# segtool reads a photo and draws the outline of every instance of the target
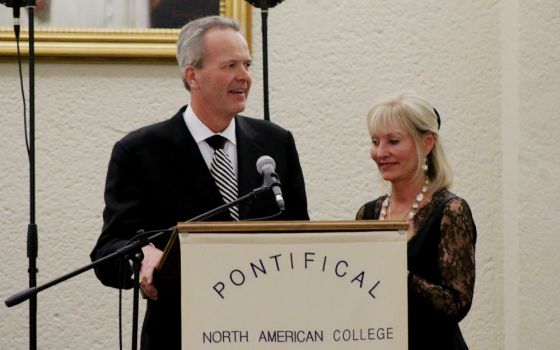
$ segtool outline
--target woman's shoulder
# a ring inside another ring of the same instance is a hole
[[[476,226],[470,207],[466,200],[447,190],[441,190],[433,194],[435,199],[436,195],[440,203],[438,206],[442,207],[443,223],[449,227],[460,227],[464,231],[472,232],[472,237],[475,242],[476,240]]]
[[[440,189],[434,193],[433,197],[432,197],[435,205],[439,205],[443,206],[444,211],[447,212],[451,211],[452,212],[467,210],[470,212],[470,207],[465,199],[455,194],[447,189]]]
[[[377,219],[378,215],[375,214],[379,212],[383,200],[387,197],[387,193],[373,200],[368,202],[361,206],[356,215],[356,220],[368,220]]]

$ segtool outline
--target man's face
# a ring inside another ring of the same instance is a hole
[[[185,72],[191,88],[191,103],[198,116],[204,119],[209,118],[230,119],[245,109],[248,95],[252,81],[251,74],[249,70],[251,63],[251,56],[246,42],[241,34],[230,29],[212,29],[205,34],[206,52],[202,61],[202,68],[188,67]]]

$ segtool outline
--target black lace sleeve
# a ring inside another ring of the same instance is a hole
[[[475,281],[475,255],[476,229],[469,206],[462,198],[454,198],[445,205],[440,227],[441,231],[441,240],[438,246],[439,256],[439,266],[442,278],[441,286],[430,283],[418,276],[411,274],[410,279],[411,290],[431,302],[435,309],[458,321],[464,318],[471,307]]]

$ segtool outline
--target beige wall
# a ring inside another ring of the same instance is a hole
[[[518,251],[516,262],[519,267],[517,277],[519,281],[519,301],[518,305],[519,321],[516,335],[520,349],[536,348],[549,349],[559,348],[560,338],[557,331],[560,327],[560,304],[557,298],[560,291],[560,278],[556,275],[560,265],[558,254],[560,247],[560,239],[558,235],[560,184],[557,180],[560,170],[560,150],[557,144],[557,138],[560,133],[560,35],[560,3],[552,0],[542,2],[520,1],[519,6],[519,43],[518,66],[519,86],[518,91],[519,109],[517,122],[519,126],[517,148],[518,152],[517,203],[519,228]],[[506,252],[508,248],[508,232],[505,232]],[[504,192],[511,190],[505,187]],[[506,284],[504,288],[511,288]]]
[[[290,0],[270,10],[269,20],[271,120],[294,131],[305,173],[312,219],[352,219],[358,207],[384,191],[368,153],[369,144],[364,119],[375,98],[402,89],[413,89],[434,102],[443,118],[442,134],[456,178],[453,190],[470,202],[478,226],[477,281],[473,308],[461,325],[471,349],[556,349],[560,339],[560,305],[555,298],[560,289],[559,260],[560,240],[555,232],[558,225],[560,152],[554,143],[560,129],[556,114],[560,107],[560,3],[556,0],[414,1],[329,0],[307,1]],[[36,114],[37,124],[37,220],[39,227],[39,284],[86,264],[102,223],[102,195],[107,162],[113,142],[137,127],[167,118],[188,100],[174,65],[54,64],[37,64]],[[0,251],[0,299],[27,286],[26,229],[28,221],[28,171],[16,64],[3,62],[0,66],[0,226],[4,243]],[[101,286],[91,272],[43,292],[39,299],[39,349],[104,349],[117,347],[117,291]],[[26,349],[28,345],[28,306],[24,304],[9,309],[0,307],[0,349]],[[260,14],[254,13],[255,81],[247,115],[262,116]],[[129,347],[130,293],[125,291],[125,347]]]

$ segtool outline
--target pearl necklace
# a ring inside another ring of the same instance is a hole
[[[430,180],[426,179],[424,185],[423,185],[420,193],[416,196],[411,208],[406,216],[407,221],[411,221],[414,217],[416,213],[419,208],[420,204],[424,198],[429,186],[429,181]],[[386,220],[387,215],[390,211],[391,194],[389,193],[382,203],[380,214],[380,220]]]

